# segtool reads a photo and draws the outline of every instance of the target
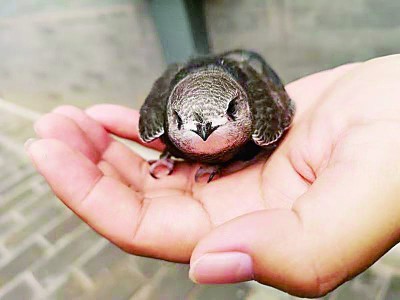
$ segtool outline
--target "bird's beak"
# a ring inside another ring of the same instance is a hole
[[[201,137],[203,141],[206,141],[208,138],[219,126],[215,126],[213,127],[211,123],[205,123],[207,124],[202,124],[198,126],[196,131],[193,131]]]
[[[201,131],[197,132],[199,136],[204,140],[202,141],[206,141],[210,135],[211,134],[211,130],[209,130],[209,128],[205,126],[201,126],[200,130]]]

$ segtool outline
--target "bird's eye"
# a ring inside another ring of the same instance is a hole
[[[175,111],[174,112],[177,122],[177,124],[179,131],[182,127],[182,123],[183,124],[182,120],[178,113]]]
[[[237,106],[238,102],[238,97],[235,97],[235,98],[231,100],[228,106],[227,111],[228,118],[229,118],[233,121],[237,120],[236,119],[236,115],[238,108]]]

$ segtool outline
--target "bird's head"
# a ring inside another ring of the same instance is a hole
[[[252,123],[250,118],[252,118],[247,95],[241,86],[230,74],[223,70],[218,68],[206,69],[191,73],[176,84],[170,95],[167,108],[168,134],[171,141],[180,149],[188,153],[203,154],[215,154],[231,148],[239,146],[247,142],[251,134]]]

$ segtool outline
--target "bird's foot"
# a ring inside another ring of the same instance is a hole
[[[151,165],[150,166],[149,171],[151,176],[156,179],[158,179],[164,176],[166,176],[170,175],[173,171],[175,162],[174,161],[174,160],[169,157],[161,157],[160,159],[156,160],[151,160],[147,162]],[[159,176],[161,173],[161,177]]]
[[[211,182],[215,176],[220,174],[221,170],[221,167],[217,165],[210,165],[206,166],[201,166],[197,171],[195,175],[195,182],[200,182],[200,180],[204,175],[208,175],[207,183]]]

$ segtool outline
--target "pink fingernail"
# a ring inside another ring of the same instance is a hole
[[[25,151],[28,151],[30,146],[36,141],[38,140],[35,138],[30,138],[24,143],[24,147]]]
[[[251,280],[253,279],[253,267],[252,258],[247,254],[239,252],[226,252],[222,253],[209,253],[202,256],[193,263],[191,265],[189,275],[192,281],[203,284],[214,283],[233,283]]]

